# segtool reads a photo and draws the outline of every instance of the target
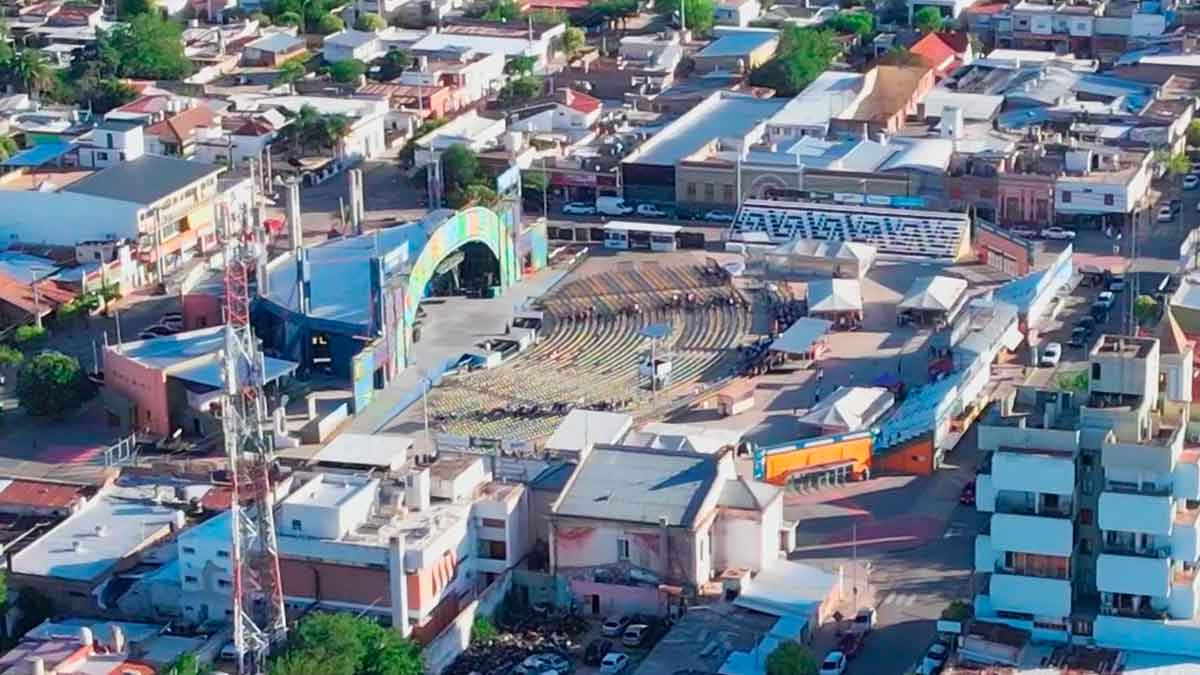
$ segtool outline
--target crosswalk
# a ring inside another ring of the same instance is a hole
[[[888,605],[896,607],[908,607],[914,605],[919,597],[915,594],[907,593],[890,593],[885,596],[880,603],[881,606]]]

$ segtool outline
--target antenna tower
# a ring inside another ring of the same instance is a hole
[[[224,238],[225,273],[224,286],[226,322],[224,330],[222,420],[225,447],[232,487],[231,512],[232,617],[234,642],[239,675],[259,675],[267,671],[267,658],[272,647],[285,639],[287,630],[276,536],[272,482],[273,450],[265,427],[269,428],[263,385],[264,381],[263,358],[250,324],[251,279],[258,267],[259,187],[254,180],[254,204],[249,213],[242,211],[240,227],[231,221],[228,205],[219,206],[219,220]]]

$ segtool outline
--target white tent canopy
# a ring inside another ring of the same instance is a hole
[[[876,248],[868,244],[854,242],[818,240],[797,238],[779,245],[767,252],[767,257],[773,262],[793,269],[804,268],[823,269],[839,272],[849,268],[854,269],[854,276],[860,278],[866,274],[876,257]]]
[[[831,321],[805,317],[797,320],[777,339],[772,344],[770,349],[774,351],[797,355],[805,355],[809,353],[817,342],[829,332],[833,325]]]
[[[907,291],[899,306],[900,310],[934,311],[949,312],[955,308],[963,296],[967,288],[967,281],[959,278],[946,276],[926,276],[916,279]]]
[[[808,284],[808,307],[810,313],[861,312],[863,307],[860,281],[847,279],[821,279],[813,281]]]
[[[880,418],[894,403],[894,395],[884,387],[841,387],[834,392],[832,396],[815,406],[798,420],[806,424],[823,427],[833,427],[851,431],[861,430]]]

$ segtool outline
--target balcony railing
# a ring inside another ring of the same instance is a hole
[[[1071,518],[1073,514],[1072,504],[1061,504],[1055,507],[1042,506],[1037,508],[1033,505],[1026,502],[1005,500],[999,497],[995,503],[995,513],[1018,515],[1025,515],[1054,518]]]
[[[1099,612],[1103,615],[1117,616],[1131,618],[1158,620],[1166,620],[1168,616],[1167,612],[1163,610],[1158,610],[1148,606],[1143,606],[1137,609],[1125,608],[1120,608],[1102,604]]]
[[[1172,496],[1172,486],[1168,484],[1164,485],[1153,483],[1147,483],[1137,484],[1112,481],[1108,481],[1105,487],[1106,491],[1125,494],[1132,494],[1150,496]]]
[[[1026,568],[1024,569],[1005,566],[1003,563],[997,562],[994,570],[996,574],[1000,574],[1045,579],[1051,579],[1067,581],[1071,580],[1071,574],[1069,569],[1064,571],[1060,570],[1035,570]]]

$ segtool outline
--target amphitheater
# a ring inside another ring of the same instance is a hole
[[[568,280],[539,301],[545,316],[539,342],[497,368],[450,377],[428,395],[431,423],[444,433],[483,438],[536,441],[550,435],[571,407],[624,411],[638,417],[719,384],[732,373],[736,359],[735,349],[751,329],[751,306],[723,272],[711,265],[647,262],[618,262],[604,271]],[[639,376],[638,367],[651,347],[642,330],[654,323],[668,324],[670,333],[655,346],[659,354],[672,354],[672,378],[666,387],[652,393],[647,377]]]

